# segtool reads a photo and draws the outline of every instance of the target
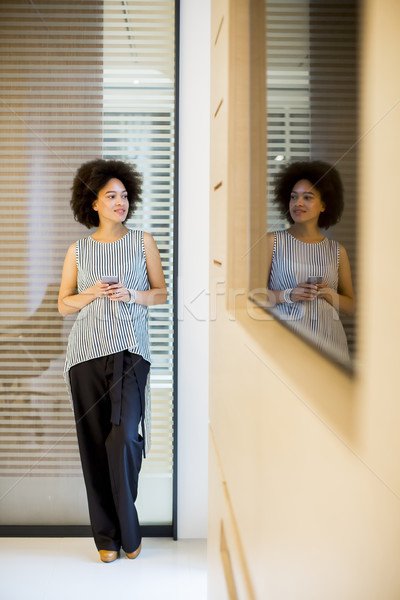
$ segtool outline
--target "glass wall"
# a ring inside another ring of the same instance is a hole
[[[18,1],[0,4],[1,127],[0,246],[0,279],[3,292],[0,299],[0,525],[76,525],[89,523],[72,412],[62,374],[67,339],[74,317],[61,318],[57,311],[57,296],[64,256],[70,243],[92,232],[75,223],[69,205],[72,178],[78,165],[95,157],[117,158],[133,162],[144,175],[143,202],[127,226],[152,232],[159,247],[169,290],[168,303],[150,310],[152,413],[152,451],[143,465],[137,506],[142,524],[172,524],[173,414],[173,351],[174,343],[172,297],[173,264],[175,95],[175,1],[92,0],[63,3],[48,0]]]

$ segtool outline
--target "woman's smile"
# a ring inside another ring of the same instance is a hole
[[[320,193],[318,191],[308,180],[300,180],[295,185],[292,190],[290,198],[289,207],[290,214],[294,222],[298,221],[311,220],[318,222],[320,213],[324,211],[325,207],[321,199]]]
[[[108,220],[115,220],[116,217],[119,222],[123,222],[126,218],[129,207],[128,196],[125,187],[121,181],[115,178],[109,180],[105,186],[98,192],[98,196],[96,200],[93,204],[93,209],[98,212],[100,222]]]
[[[117,208],[119,209],[115,209],[115,211],[118,215],[123,216],[125,215],[127,211],[126,210],[122,208]]]

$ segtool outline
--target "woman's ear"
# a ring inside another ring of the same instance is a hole
[[[97,211],[98,210],[97,207],[97,199],[93,201],[92,206],[93,210]]]

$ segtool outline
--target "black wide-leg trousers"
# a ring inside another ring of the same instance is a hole
[[[138,479],[141,466],[144,441],[138,430],[144,411],[144,401],[145,387],[150,365],[145,359],[126,350],[120,353],[94,359],[73,366],[69,372],[79,448],[88,500],[90,519],[95,543],[98,550],[118,550],[122,547],[125,552],[134,552],[141,543],[141,533],[135,503],[137,495]]]

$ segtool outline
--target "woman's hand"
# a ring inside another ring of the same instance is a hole
[[[354,307],[354,303],[353,294],[351,286],[349,291],[350,295],[348,296],[338,292],[328,286],[326,282],[322,282],[324,283],[318,284],[318,298],[322,298],[327,302],[338,312],[346,314],[352,314]]]
[[[106,297],[108,292],[109,284],[105,283],[100,280],[99,280],[97,281],[96,281],[95,285],[85,290],[84,294],[89,294],[93,296],[96,298]]]
[[[114,301],[118,301],[129,302],[131,298],[130,293],[126,287],[121,283],[117,283],[115,284],[102,284],[106,286],[106,288],[104,295]]]
[[[317,297],[318,293],[318,285],[305,282],[298,284],[296,288],[293,289],[290,295],[291,300],[294,302],[312,301]]]
[[[96,297],[105,297],[108,285],[101,281],[97,281],[94,286],[92,286],[81,293],[77,293],[77,280],[78,274],[76,260],[76,244],[74,243],[69,248],[65,257],[58,301],[58,310],[63,317],[78,312],[93,301]]]
[[[318,298],[321,298],[326,300],[332,303],[332,299],[336,293],[332,288],[330,288],[326,282],[323,282],[316,285],[318,289],[317,294]]]

